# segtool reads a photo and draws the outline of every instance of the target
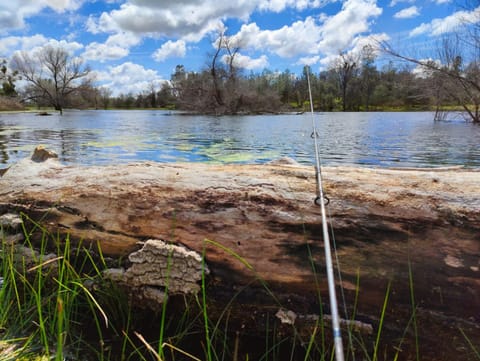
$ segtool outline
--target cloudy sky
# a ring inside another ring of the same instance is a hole
[[[170,77],[176,65],[181,64],[188,70],[201,70],[205,65],[218,34],[223,31],[241,45],[237,64],[248,71],[260,72],[264,69],[298,72],[305,63],[317,71],[327,66],[338,53],[360,48],[373,37],[389,41],[397,47],[428,48],[437,43],[442,36],[455,28],[460,21],[472,16],[472,10],[461,9],[455,0],[348,0],[344,1],[328,0],[66,0],[0,0],[0,57],[10,58],[15,51],[32,51],[48,43],[61,46],[84,59],[95,71],[99,84],[108,85],[117,92],[140,91],[152,83],[157,84]]]

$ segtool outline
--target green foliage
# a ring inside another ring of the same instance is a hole
[[[0,91],[0,95],[11,97],[18,95],[15,88],[15,82],[18,80],[19,76],[17,71],[11,71],[7,66],[7,61],[8,60],[4,59],[0,61],[0,83],[1,87]]]
[[[102,282],[100,271],[89,254],[93,251],[80,245],[73,249],[68,235],[65,239],[50,234],[35,223],[33,232],[24,228],[25,242],[19,245],[8,243],[3,239],[0,257],[3,283],[0,293],[0,327],[3,331],[1,343],[10,344],[10,352],[0,351],[0,359],[30,359],[28,355],[36,354],[49,359],[64,360],[67,354],[75,353],[79,344],[84,343],[84,333],[79,325],[87,314],[91,316],[100,329],[101,322],[108,322],[102,308],[86,285]]]

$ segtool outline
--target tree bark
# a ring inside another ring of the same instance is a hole
[[[317,309],[318,291],[327,299],[320,212],[315,203],[315,173],[313,167],[293,164],[237,165],[211,165],[196,163],[140,163],[123,165],[82,167],[64,166],[53,158],[43,162],[25,160],[13,165],[0,179],[1,211],[22,211],[54,232],[69,233],[71,238],[100,243],[104,254],[110,257],[124,257],[137,251],[146,239],[159,239],[185,247],[201,255],[204,251],[210,272],[211,298],[232,298],[242,286],[256,289],[255,293],[244,292],[247,302],[258,305],[278,305],[277,301],[266,301],[265,287],[295,312],[304,313]],[[409,276],[413,273],[415,300],[420,306],[415,316],[426,323],[418,328],[425,342],[440,345],[452,336],[446,331],[440,335],[431,330],[441,329],[454,318],[459,326],[472,331],[474,340],[480,340],[480,332],[469,320],[476,319],[480,305],[479,259],[480,205],[479,172],[465,169],[375,169],[344,167],[325,167],[322,172],[329,201],[328,211],[342,273],[342,286],[350,311],[358,295],[357,315],[374,323],[383,304],[387,282],[393,282],[388,316],[408,321],[412,311]],[[390,332],[399,331],[391,319]]]

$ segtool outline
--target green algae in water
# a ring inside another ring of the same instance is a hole
[[[251,163],[260,160],[271,160],[279,157],[280,153],[276,151],[267,151],[259,152],[255,150],[247,151],[249,150],[236,150],[238,144],[231,138],[226,138],[221,142],[213,144],[200,150],[199,153],[207,157],[211,162],[222,163]]]
[[[192,144],[175,144],[174,146],[175,150],[183,152],[190,152],[194,150],[196,146]]]
[[[274,159],[280,155],[276,152],[272,151],[259,153],[247,152],[239,152],[215,155],[210,157],[212,160],[221,163],[249,163],[254,162],[260,160],[269,160]]]

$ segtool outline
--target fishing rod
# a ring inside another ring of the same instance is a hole
[[[317,196],[315,200],[315,204],[319,205],[321,209],[322,224],[324,244],[327,276],[330,306],[331,310],[332,328],[334,340],[335,352],[335,357],[336,361],[344,361],[343,343],[341,334],[336,293],[332,259],[330,241],[326,214],[325,203],[326,197],[324,196],[323,189],[320,161],[318,142],[318,135],[315,123],[312,96],[309,73],[311,69],[307,68],[307,79],[310,104],[310,109],[312,124],[312,138],[314,139],[316,179],[317,187]]]

